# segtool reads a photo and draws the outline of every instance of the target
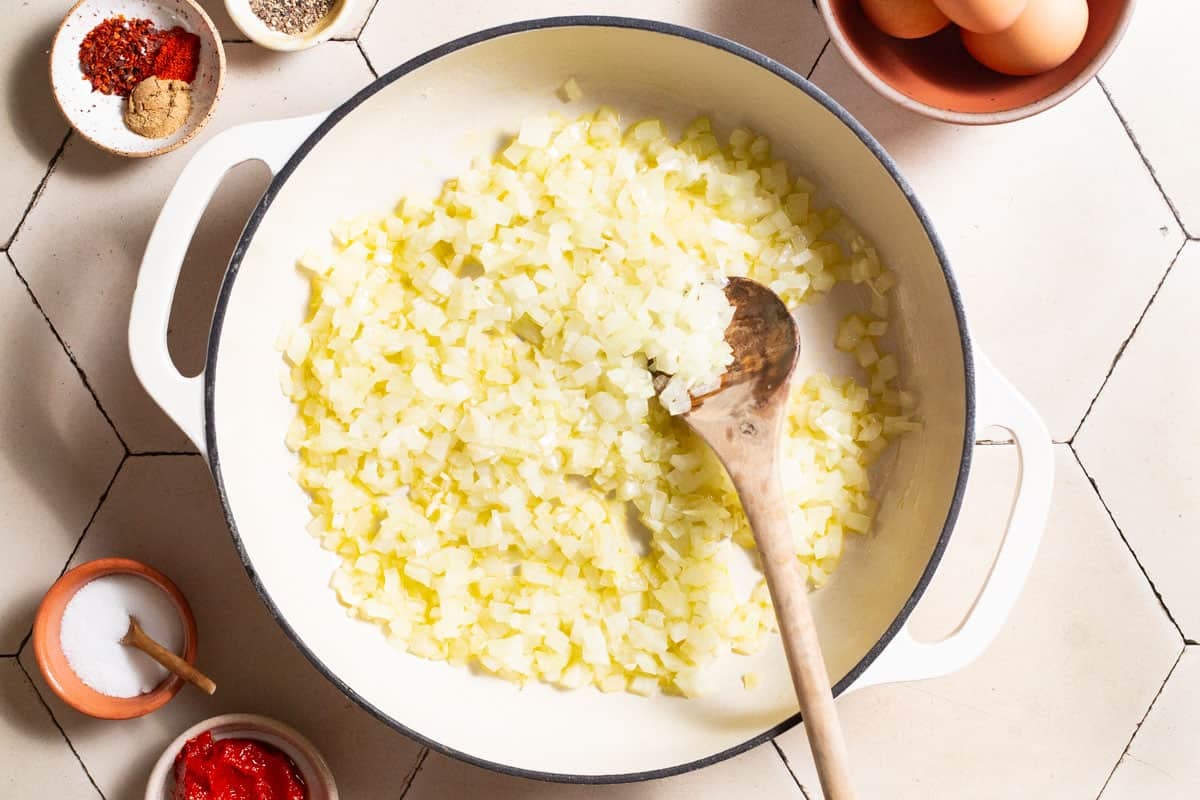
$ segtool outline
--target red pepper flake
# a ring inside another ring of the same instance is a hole
[[[91,83],[93,90],[112,95],[128,96],[133,87],[152,74],[156,54],[160,46],[162,34],[149,19],[128,19],[121,14],[102,21],[84,37],[79,50],[79,61],[84,77]]]
[[[153,62],[153,74],[160,78],[180,80],[190,83],[194,81],[199,58],[200,38],[180,27],[176,26],[162,34],[161,45]]]
[[[303,778],[295,764],[285,753],[265,743],[246,739],[213,739],[211,732],[205,732],[186,742],[174,760],[175,782],[173,800],[306,800],[308,793]]]

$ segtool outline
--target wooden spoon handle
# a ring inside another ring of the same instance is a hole
[[[209,695],[215,694],[216,686],[214,682],[189,663],[151,638],[137,624],[131,624],[130,629],[122,640],[122,643],[140,650],[171,672],[189,682]]]
[[[790,671],[821,785],[827,800],[853,800],[856,796],[851,777],[848,755],[809,603],[806,581],[798,568],[795,546],[788,521],[784,496],[774,459],[762,459],[762,463],[749,469],[757,475],[734,476],[744,509],[754,534],[774,606]]]

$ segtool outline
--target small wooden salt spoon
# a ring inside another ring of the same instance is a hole
[[[216,687],[215,683],[193,666],[146,634],[134,616],[129,616],[129,628],[119,643],[140,650],[171,672],[192,684],[209,695],[214,694]]]
[[[692,409],[681,416],[712,448],[730,475],[750,524],[762,562],[808,739],[824,794],[828,800],[849,800],[855,797],[847,753],[808,600],[806,580],[799,571],[778,468],[778,442],[785,413],[789,382],[799,354],[799,335],[794,319],[776,294],[758,283],[742,278],[731,278],[724,291],[735,312],[724,336],[733,349],[734,360],[723,375],[721,386],[712,393],[692,398]]]

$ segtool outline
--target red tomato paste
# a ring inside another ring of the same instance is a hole
[[[280,750],[264,743],[246,739],[214,739],[209,731],[188,740],[174,760],[175,782],[174,800],[306,800],[308,795],[303,779],[294,762]]]

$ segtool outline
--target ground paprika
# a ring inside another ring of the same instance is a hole
[[[155,57],[153,67],[153,74],[160,78],[170,80],[180,80],[190,83],[194,81],[197,69],[200,44],[200,38],[180,27],[176,26],[162,34],[161,44]]]

